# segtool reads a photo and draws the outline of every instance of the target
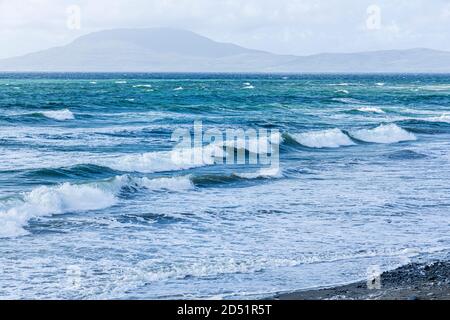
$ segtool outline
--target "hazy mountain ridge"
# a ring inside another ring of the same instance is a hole
[[[153,28],[151,29],[120,29],[95,32],[81,37],[66,46],[57,47],[19,57],[0,60],[0,71],[47,71],[114,72],[254,72],[393,72],[450,72],[450,52],[422,49],[376,51],[357,53],[326,53],[307,56],[279,55],[257,50],[248,49],[234,44],[217,42],[189,31],[165,28]]]

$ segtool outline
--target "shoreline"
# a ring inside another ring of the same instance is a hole
[[[450,261],[440,261],[427,264],[413,263],[403,266],[394,270],[382,273],[380,277],[380,284],[379,288],[369,289],[366,281],[355,282],[355,283],[327,288],[295,291],[290,293],[281,293],[274,296],[270,299],[277,300],[450,300]]]

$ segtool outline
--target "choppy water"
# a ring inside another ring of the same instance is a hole
[[[450,169],[450,75],[366,75],[362,76],[340,75],[290,76],[278,75],[48,74],[1,74],[0,84],[0,298],[244,298],[263,297],[275,292],[342,283],[364,278],[368,267],[392,268],[413,259],[448,254],[450,247]],[[177,128],[192,128],[194,120],[202,120],[205,128],[255,128],[278,129],[282,135],[280,146],[280,172],[256,166],[212,164],[185,166],[172,163],[167,155],[174,145],[170,135]]]

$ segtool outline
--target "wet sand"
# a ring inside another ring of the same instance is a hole
[[[419,264],[415,263],[404,266],[392,271],[384,272],[380,278],[380,286],[370,284],[370,289],[366,281],[330,288],[314,290],[310,290],[279,294],[272,298],[279,300],[450,300],[450,262],[436,262],[431,264]]]

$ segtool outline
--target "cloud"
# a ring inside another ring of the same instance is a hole
[[[450,42],[442,40],[449,37],[450,5],[447,0],[216,0],[16,0],[0,0],[0,57],[12,56],[53,46],[65,44],[83,34],[98,30],[125,27],[146,27],[167,26],[188,29],[220,41],[234,42],[245,46],[279,53],[306,54],[329,51],[357,51],[425,46],[439,49],[450,50]],[[368,7],[375,4],[380,7],[382,24],[378,31],[368,32],[366,25]],[[69,30],[66,25],[67,16],[66,8],[71,5],[78,5],[81,9],[81,30]]]

